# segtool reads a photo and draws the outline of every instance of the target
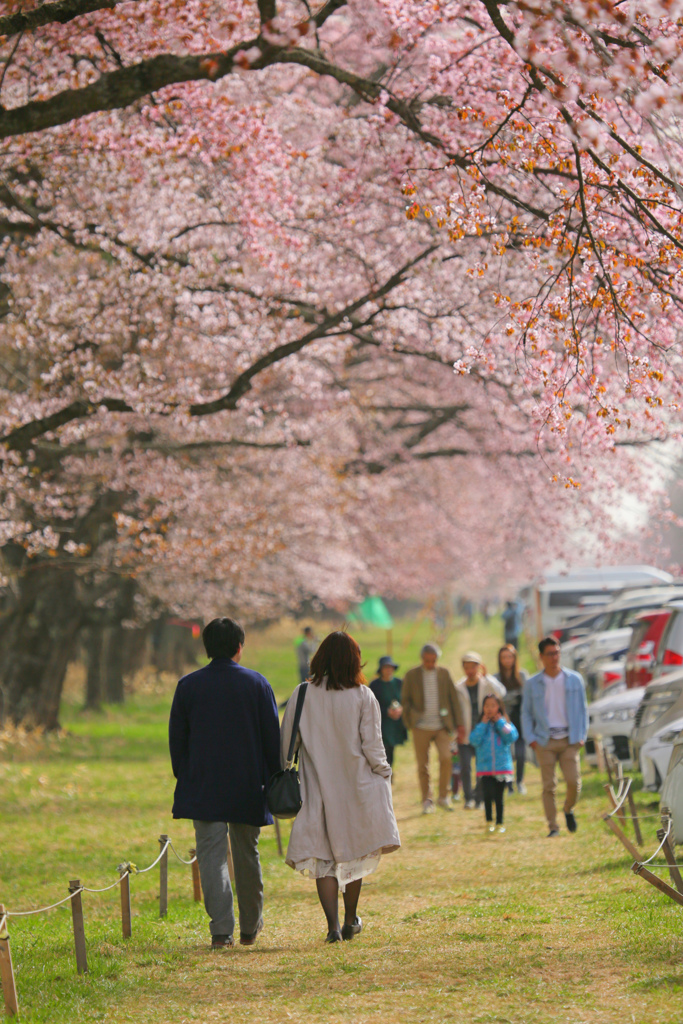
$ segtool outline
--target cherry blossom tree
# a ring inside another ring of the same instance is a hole
[[[425,2],[216,3],[205,0],[56,0],[33,7],[11,2],[0,19],[1,261],[0,414],[3,510],[0,540],[7,587],[0,655],[8,714],[55,726],[64,671],[82,628],[140,617],[153,600],[183,612],[213,614],[218,607],[261,618],[312,595],[334,604],[373,586],[389,593],[423,593],[461,577],[482,580],[572,557],[572,530],[589,524],[599,550],[612,541],[611,499],[648,486],[639,446],[677,435],[680,398],[679,366],[681,217],[678,180],[680,49],[677,3],[561,3]]]

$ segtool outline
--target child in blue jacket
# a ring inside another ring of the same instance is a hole
[[[518,738],[518,732],[508,719],[502,700],[494,695],[487,695],[483,703],[481,720],[471,732],[469,742],[475,747],[476,755],[477,777],[481,779],[482,791],[488,832],[506,832],[503,822],[504,796],[507,783],[513,779],[512,746]],[[492,810],[495,802],[497,823],[493,824]]]

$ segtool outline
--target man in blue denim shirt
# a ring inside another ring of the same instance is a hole
[[[555,837],[559,835],[555,797],[557,782],[556,768],[558,763],[566,784],[564,812],[567,827],[570,832],[576,832],[577,824],[573,811],[581,789],[580,760],[580,748],[584,745],[588,727],[588,712],[584,681],[579,673],[560,667],[560,644],[554,636],[547,636],[538,643],[543,669],[525,683],[522,705],[522,724],[524,739],[534,750],[541,770],[544,808],[549,828],[548,837]]]

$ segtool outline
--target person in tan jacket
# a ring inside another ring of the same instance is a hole
[[[401,699],[404,723],[412,732],[424,814],[434,812],[434,804],[429,769],[429,754],[432,741],[436,745],[440,764],[438,805],[445,810],[453,810],[448,798],[451,769],[451,746],[452,734],[457,731],[459,742],[464,736],[465,718],[462,706],[452,678],[447,669],[436,665],[441,652],[436,644],[426,643],[421,650],[421,665],[409,670],[404,677]]]

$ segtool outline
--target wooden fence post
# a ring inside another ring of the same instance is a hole
[[[19,1010],[10,947],[9,935],[4,905],[0,904],[0,976],[5,1006],[6,1016],[18,1016]]]
[[[279,856],[283,857],[283,851],[282,842],[279,819],[276,816],[274,819],[274,823],[277,846]]]
[[[77,969],[77,974],[88,973],[87,953],[86,948],[80,879],[76,879],[69,882],[69,893],[75,893],[71,900],[72,918]]]
[[[603,819],[622,843],[630,854],[634,861],[640,862],[641,858],[640,852],[628,838],[610,815],[605,815]]]
[[[129,867],[127,864],[120,867],[121,879],[120,888],[122,926],[122,934],[124,939],[132,937],[131,905],[130,892],[130,880]]]
[[[614,781],[612,774],[610,760],[610,756],[605,749],[604,741],[602,744],[602,748],[605,765],[610,786],[612,786]]]
[[[662,816],[662,828],[657,830],[657,838],[662,844],[662,849],[669,868],[670,877],[676,888],[681,893],[683,893],[683,879],[676,863],[675,853],[670,841],[670,837],[664,838],[670,826],[670,820],[664,813]]]
[[[642,877],[660,891],[679,904],[683,906],[683,895],[664,881],[651,872],[643,865],[637,863],[632,866],[633,872]]]
[[[632,792],[632,787],[629,787],[628,798],[630,813],[634,829],[635,838],[639,846],[643,846],[643,839],[635,803]]]
[[[195,902],[200,902],[202,898],[201,883],[198,863],[196,857],[196,849],[192,848],[189,853],[192,860],[191,867],[192,871],[193,889],[194,898]]]
[[[168,846],[166,845],[168,841],[168,835],[162,834],[159,838],[159,843],[162,850],[163,851],[159,865],[160,870],[159,883],[159,913],[161,918],[167,916],[168,896]]]

